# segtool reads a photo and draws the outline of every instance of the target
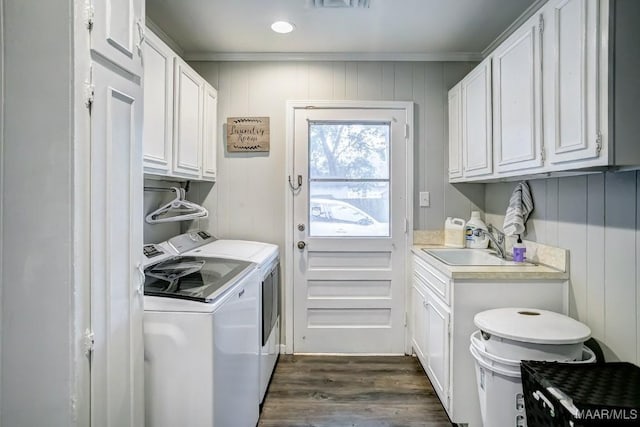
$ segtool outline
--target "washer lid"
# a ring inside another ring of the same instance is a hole
[[[501,308],[481,312],[475,315],[474,320],[475,325],[482,330],[496,336],[523,342],[542,344],[571,344],[583,342],[589,338],[591,334],[589,327],[567,316],[554,312],[543,310],[527,308]]]

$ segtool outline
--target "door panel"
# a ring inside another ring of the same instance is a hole
[[[427,368],[431,376],[433,386],[440,397],[444,405],[448,408],[449,372],[449,358],[450,344],[449,327],[450,315],[447,309],[430,291],[426,291],[426,307],[427,339],[425,344],[428,363]]]
[[[175,79],[174,144],[175,148],[174,157],[174,173],[199,179],[201,172],[201,161],[200,161],[202,142],[203,99],[204,85],[202,78],[183,61],[175,57]]]
[[[461,84],[458,84],[449,91],[448,98],[448,112],[449,152],[449,179],[460,178],[463,176],[462,170],[463,162],[462,146],[461,123]]]
[[[540,15],[535,15],[494,52],[493,78],[494,98],[494,141],[497,172],[502,172],[542,166],[542,113],[540,36],[541,26]]]
[[[143,139],[145,172],[168,174],[171,168],[172,145],[173,137],[172,133],[173,123],[173,79],[174,55],[170,48],[151,32],[147,30],[144,48],[144,100],[145,104],[144,113],[144,134]]]
[[[140,86],[94,63],[93,76],[95,95],[91,118],[91,246],[92,261],[91,286],[91,323],[95,338],[95,349],[92,356],[91,383],[91,408],[92,426],[140,426],[144,424],[143,401],[143,342],[142,319],[143,310],[141,288],[143,280],[136,267],[141,262],[142,232],[142,175],[141,158],[142,91]]]
[[[142,76],[141,46],[144,30],[144,0],[139,0],[93,0],[94,17],[91,32],[91,49],[100,55],[129,72],[137,76]]]
[[[294,118],[295,132],[295,174],[302,176],[303,185],[294,194],[294,238],[305,246],[294,251],[294,353],[363,353],[400,354],[404,352],[405,291],[404,287],[406,246],[405,220],[406,216],[406,144],[405,135],[406,111],[402,109],[335,109],[296,110]]]
[[[462,123],[463,171],[465,177],[479,176],[491,174],[493,169],[492,152],[492,120],[491,97],[491,57],[475,68],[461,83]]]
[[[598,108],[597,98],[598,66],[598,40],[599,2],[583,0],[554,0],[544,7],[548,10],[547,19],[550,23],[546,38],[550,47],[544,54],[545,75],[550,77],[545,83],[545,111],[553,132],[549,134],[548,152],[550,163],[557,163],[594,158],[599,156],[598,137]]]
[[[204,117],[203,140],[203,148],[202,152],[203,158],[203,179],[215,180],[217,168],[217,90],[205,83],[204,100]]]

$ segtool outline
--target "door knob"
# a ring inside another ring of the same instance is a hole
[[[300,241],[297,243],[297,247],[302,250],[303,249],[306,247],[306,243],[304,241]]]

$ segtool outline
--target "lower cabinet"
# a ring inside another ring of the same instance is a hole
[[[468,266],[462,278],[452,269],[426,254],[413,254],[411,317],[412,332],[411,337],[413,349],[452,422],[456,424],[467,424],[471,427],[482,426],[476,382],[475,363],[469,351],[470,336],[476,329],[472,319],[479,312],[493,308],[508,307],[520,307],[544,309],[567,314],[568,310],[568,284],[566,279],[541,279],[533,272],[530,277],[516,272],[511,279],[503,273],[493,278],[485,272],[479,272],[475,279]]]
[[[447,409],[449,402],[449,365],[450,313],[448,307],[419,281],[414,281],[413,288],[413,310],[414,327],[413,344],[415,352],[431,380],[432,384],[442,403]]]

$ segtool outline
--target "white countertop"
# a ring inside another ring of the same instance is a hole
[[[445,264],[434,257],[427,254],[421,249],[442,249],[447,247],[440,245],[429,245],[417,244],[412,246],[412,252],[436,268],[454,279],[496,279],[507,280],[511,279],[522,280],[559,280],[568,279],[569,275],[566,271],[562,271],[542,264],[538,265],[525,264],[521,265],[495,266],[457,266]]]

